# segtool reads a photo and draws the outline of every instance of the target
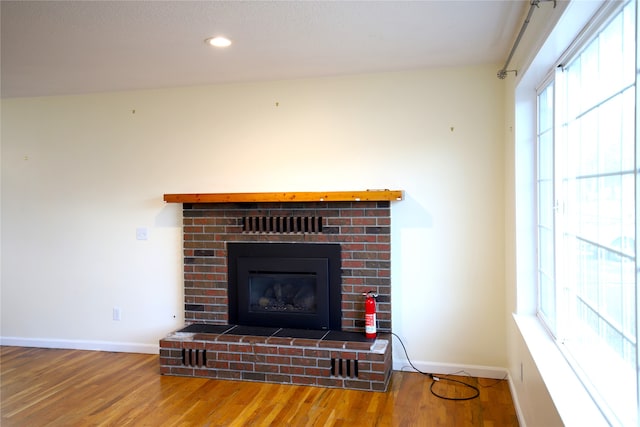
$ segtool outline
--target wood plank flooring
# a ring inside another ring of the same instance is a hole
[[[437,398],[430,391],[431,379],[418,373],[394,372],[388,392],[384,393],[273,384],[269,384],[163,376],[159,374],[157,355],[13,347],[0,347],[0,410],[2,426],[327,426],[480,426],[493,427],[518,425],[507,381],[466,377],[453,377],[477,386],[480,390],[479,398],[463,401],[454,401]],[[470,390],[441,380],[433,388],[438,394],[462,397],[470,395]]]

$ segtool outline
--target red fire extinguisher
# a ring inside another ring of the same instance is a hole
[[[370,291],[365,294],[366,298],[365,303],[365,337],[368,339],[376,339],[376,299],[378,295],[372,291]]]

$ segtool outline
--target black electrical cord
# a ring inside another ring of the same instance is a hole
[[[442,377],[442,378],[430,373],[423,372],[413,365],[409,357],[406,347],[400,337],[391,331],[391,334],[397,338],[403,349],[409,365],[417,372],[421,374],[429,377],[433,380],[430,387],[431,393],[435,396],[442,399],[456,401],[462,401],[471,400],[479,397],[480,393],[479,388],[471,384],[466,383],[462,381],[450,378]],[[442,381],[446,381],[462,385],[472,390],[473,394],[466,397],[453,397],[445,396],[434,391],[434,385]]]

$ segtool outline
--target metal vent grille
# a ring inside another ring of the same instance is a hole
[[[202,349],[182,349],[182,362],[184,366],[201,367],[206,366],[207,361],[206,350]]]
[[[342,359],[331,358],[331,375],[334,376],[352,378],[358,378],[358,360]]]
[[[242,218],[243,232],[248,233],[322,233],[322,217],[314,216],[248,216]]]

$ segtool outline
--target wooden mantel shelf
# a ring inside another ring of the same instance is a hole
[[[189,194],[164,194],[164,201],[170,203],[231,203],[254,202],[319,202],[372,201],[398,201],[403,199],[403,192],[400,190],[367,190],[363,191],[316,192],[252,193],[219,193]]]

